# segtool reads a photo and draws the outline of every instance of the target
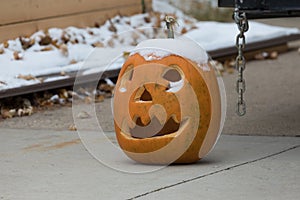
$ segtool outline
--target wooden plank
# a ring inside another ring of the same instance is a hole
[[[128,0],[124,1],[118,0],[64,0],[17,0],[0,0],[0,26],[23,22],[27,22],[44,19],[56,17],[61,17],[71,15],[81,14],[91,12],[107,10],[130,6],[136,5],[141,7],[141,0]]]
[[[70,16],[59,17],[48,19],[34,21],[18,24],[4,26],[0,27],[0,42],[2,42],[9,39],[13,39],[20,36],[28,36],[35,32],[39,30],[44,30],[53,27],[64,28],[69,26],[84,27],[90,26],[94,26],[95,22],[100,23],[98,24],[103,24],[108,18],[116,16],[117,14],[128,15],[132,15],[141,12],[141,5],[134,5],[125,7],[102,11],[96,11],[82,14],[78,14]]]
[[[146,11],[148,12],[152,11],[152,0],[144,0],[146,5]]]

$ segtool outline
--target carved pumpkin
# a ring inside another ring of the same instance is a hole
[[[207,61],[207,55],[205,51],[197,45],[189,41],[165,39],[149,40],[138,45],[137,50],[131,54],[122,67],[116,86],[114,101],[114,111],[115,129],[118,142],[120,146],[127,156],[138,162],[150,164],[191,163],[196,162],[207,154],[216,142],[220,130],[221,116],[221,101],[218,83],[213,69]],[[191,48],[193,53],[202,58],[201,63],[185,57],[184,52],[187,47]],[[166,45],[169,49],[165,50],[161,50]]]

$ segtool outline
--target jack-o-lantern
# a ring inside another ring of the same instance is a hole
[[[194,42],[174,39],[157,39],[145,41],[138,45],[136,49],[129,57],[122,67],[116,86],[114,100],[114,111],[115,129],[118,142],[121,148],[126,154],[130,158],[138,162],[150,164],[191,163],[198,161],[211,150],[215,143],[220,132],[221,116],[221,101],[219,88],[215,73],[208,61],[207,53]]]

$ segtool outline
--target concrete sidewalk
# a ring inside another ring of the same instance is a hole
[[[296,200],[300,197],[300,137],[235,136],[231,135],[223,135],[211,154],[197,164],[189,165],[178,165],[170,166],[148,173],[134,174],[121,172],[104,165],[93,157],[82,144],[76,132],[60,131],[5,129],[0,129],[0,200],[20,199],[24,200],[45,199],[73,200],[82,199],[92,200],[97,199],[184,199],[259,199],[282,200],[280,199]],[[126,171],[126,167],[135,166],[140,169],[152,167],[136,164],[126,159],[121,158],[118,162],[118,166]],[[101,154],[119,158],[104,149]],[[114,140],[114,133],[107,133],[112,140]],[[101,141],[96,141],[100,145]]]

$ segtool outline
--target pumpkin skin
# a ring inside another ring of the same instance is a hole
[[[148,61],[138,53],[130,56],[124,64],[120,72],[116,87],[114,101],[114,110],[115,130],[117,139],[120,146],[127,156],[140,163],[151,164],[192,163],[196,162],[207,154],[211,149],[215,143],[220,129],[221,113],[221,106],[220,93],[214,71],[209,64],[210,70],[204,71],[194,62],[181,56],[172,54],[163,58]],[[181,76],[184,85],[178,92],[168,92],[170,81],[163,78],[165,73],[171,69],[175,69]],[[155,128],[159,129],[154,131],[155,135],[152,134]],[[164,107],[165,112],[162,111]]]

